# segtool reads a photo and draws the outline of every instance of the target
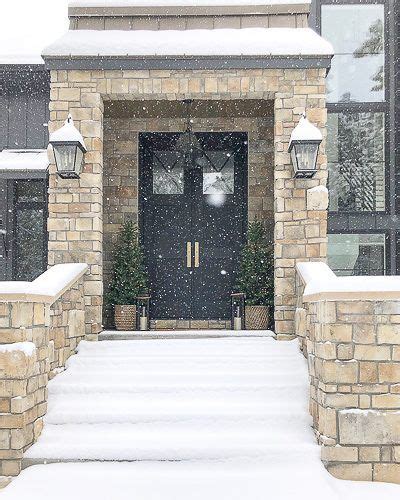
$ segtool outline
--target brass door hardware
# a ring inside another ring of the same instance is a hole
[[[199,246],[199,242],[195,242],[195,268],[198,268],[200,264],[200,257]]]
[[[186,255],[187,263],[187,268],[191,268],[192,266],[192,247],[191,242],[187,242],[186,246],[187,252],[187,257]]]

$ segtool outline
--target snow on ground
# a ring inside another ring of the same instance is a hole
[[[298,351],[297,342],[278,342],[269,337],[250,338],[108,341],[93,343],[81,342],[77,356],[70,358],[67,369],[49,383],[49,408],[43,433],[37,442],[26,454],[31,463],[58,461],[85,463],[53,463],[29,467],[0,494],[0,500],[49,500],[55,497],[59,500],[210,500],[321,499],[399,499],[400,487],[395,485],[345,482],[334,479],[325,470],[320,460],[320,451],[315,441],[307,408],[308,383],[306,362]]]

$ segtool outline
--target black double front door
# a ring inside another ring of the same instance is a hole
[[[181,133],[141,133],[139,137],[140,165],[140,231],[149,275],[151,298],[151,314],[154,319],[228,319],[230,312],[230,294],[233,290],[239,266],[240,254],[246,237],[247,213],[247,133],[199,133],[195,134],[202,151],[192,155],[190,161],[184,161],[176,147]]]

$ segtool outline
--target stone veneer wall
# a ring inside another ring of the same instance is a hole
[[[326,118],[325,95],[325,69],[244,69],[240,70],[150,70],[134,71],[97,70],[89,71],[63,70],[51,72],[50,132],[61,126],[70,111],[85,139],[88,151],[80,180],[62,180],[56,176],[54,164],[50,168],[49,211],[49,263],[74,262],[88,262],[90,269],[89,279],[85,282],[86,317],[87,333],[95,336],[102,328],[103,262],[103,100],[180,100],[184,99],[217,100],[247,99],[274,100],[274,201],[275,223],[275,308],[276,332],[282,336],[294,334],[295,292],[295,265],[298,260],[323,260],[326,256],[326,210],[307,210],[307,188],[326,184],[326,160],[324,142],[321,147],[318,159],[318,173],[313,180],[293,179],[293,170],[287,149],[291,133],[301,114],[306,109],[310,120],[325,133]]]
[[[310,409],[318,441],[322,446],[321,457],[328,470],[335,476],[342,479],[383,481],[400,483],[400,290],[396,299],[377,293],[375,299],[364,299],[346,298],[332,295],[329,299],[322,297],[305,297],[303,307],[297,309],[297,333],[302,340],[303,351],[308,359],[311,388],[310,395]]]
[[[64,367],[66,361],[75,350],[78,344],[85,337],[84,291],[82,276],[53,303],[21,301],[20,302],[0,300],[0,472],[0,476],[17,476],[21,470],[23,454],[38,438],[43,427],[43,417],[47,410],[47,382]]]

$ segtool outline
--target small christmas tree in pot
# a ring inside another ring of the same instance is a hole
[[[238,291],[245,293],[246,297],[245,316],[246,329],[251,330],[258,330],[267,329],[270,321],[269,315],[273,312],[274,292],[274,268],[273,249],[272,245],[267,242],[264,228],[262,222],[257,220],[249,224],[248,232],[247,243],[243,250],[241,262],[241,266],[237,284]]]
[[[144,258],[142,249],[138,242],[138,231],[137,226],[134,222],[128,221],[122,227],[119,236],[114,255],[114,262],[113,273],[108,292],[107,297],[110,304],[114,305],[114,317],[117,330],[123,330],[127,331],[136,329],[136,300],[138,296],[147,292],[147,278],[144,266]]]

